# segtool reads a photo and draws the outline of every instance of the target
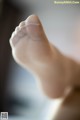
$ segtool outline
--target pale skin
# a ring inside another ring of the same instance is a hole
[[[63,55],[55,46],[50,43],[46,36],[41,23],[39,19],[36,15],[31,15],[24,21],[20,23],[18,27],[16,27],[16,28],[12,35],[10,39],[10,43],[12,50],[12,54],[16,62],[22,66],[23,67],[27,69],[38,78],[39,81],[44,92],[48,97],[53,98],[57,98],[65,96],[66,92],[67,89],[72,87],[79,86],[80,86],[80,64],[69,58]]]

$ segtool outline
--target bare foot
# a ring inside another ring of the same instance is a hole
[[[36,76],[39,78],[43,89],[45,93],[46,94],[50,97],[55,98],[63,96],[65,92],[66,87],[69,85],[69,80],[68,82],[69,76],[68,77],[67,74],[65,66],[66,62],[65,57],[50,43],[49,42],[45,34],[42,26],[40,21],[38,17],[34,15],[30,15],[25,21],[21,22],[19,26],[17,27],[16,28],[12,35],[11,40],[10,38],[10,43],[12,48],[12,52],[13,56],[17,63],[24,67],[30,71]]]

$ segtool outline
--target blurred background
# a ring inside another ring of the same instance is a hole
[[[54,114],[59,103],[60,102],[56,100],[52,100],[48,98],[39,90],[34,77],[26,70],[22,68],[17,64],[15,62],[12,57],[11,50],[9,43],[9,39],[16,26],[22,21],[26,19],[29,15],[34,14],[38,15],[42,23],[47,36],[50,42],[51,42],[64,54],[69,56],[76,60],[80,60],[80,53],[79,55],[80,48],[79,44],[80,44],[80,4],[70,5],[56,5],[54,4],[54,0],[26,0],[0,0],[0,112],[9,112],[9,117],[10,115],[11,120],[17,120],[21,118],[22,120],[26,118],[26,120],[49,120],[51,114],[55,115]]]

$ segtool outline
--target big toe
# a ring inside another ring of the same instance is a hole
[[[39,16],[34,15],[32,15],[28,17],[25,22],[27,26],[27,31],[30,36],[31,37],[36,40],[36,39],[40,39],[44,38],[45,40],[46,36],[44,31],[43,28],[43,27],[38,17]]]

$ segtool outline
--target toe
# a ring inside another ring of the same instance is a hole
[[[21,27],[25,26],[25,21],[22,21],[19,25],[19,27]]]
[[[26,26],[27,30],[27,31],[31,38],[32,36],[32,39],[44,39],[45,41],[46,36],[41,23],[39,19],[36,15],[33,15],[29,16],[25,22],[25,23],[27,27]]]
[[[18,27],[16,27],[15,30],[17,32],[21,29]]]
[[[27,35],[27,32],[24,31],[26,31],[25,27],[18,27],[20,26],[16,27],[15,31],[13,32],[11,37],[10,40],[10,44],[12,47],[16,45],[21,39],[22,38],[26,35]]]
[[[11,37],[10,40],[10,44],[12,47],[16,45],[19,40],[19,38],[17,34],[15,33],[17,32],[13,32]]]
[[[38,17],[39,16],[34,15],[32,15],[28,17],[25,22],[26,22],[27,26],[29,24],[37,25],[40,25],[41,23]]]

